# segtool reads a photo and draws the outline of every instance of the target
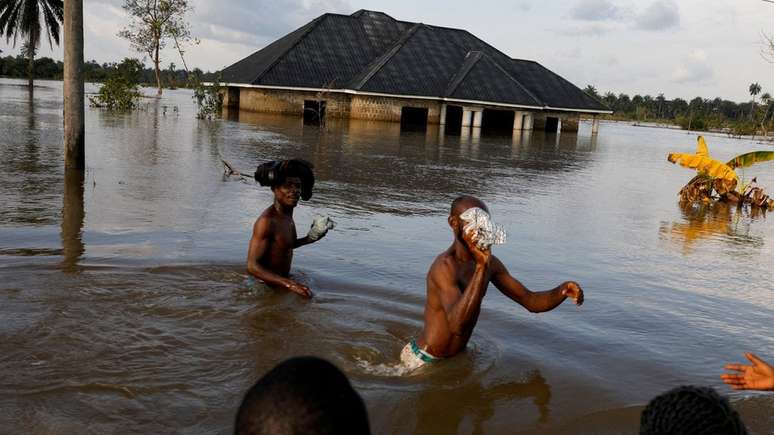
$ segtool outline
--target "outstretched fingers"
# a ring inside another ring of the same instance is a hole
[[[724,383],[730,386],[735,389],[742,389],[749,388],[748,382],[744,379],[743,375],[729,374],[724,374],[720,376]]]
[[[744,372],[748,366],[747,366],[740,364],[726,364],[724,367],[725,370],[735,371],[744,373]]]
[[[766,363],[755,355],[751,353],[745,353],[746,358],[756,366],[766,365]]]

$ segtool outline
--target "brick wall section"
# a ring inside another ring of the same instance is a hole
[[[320,95],[316,92],[295,91],[253,88],[240,88],[239,97],[239,106],[240,110],[255,112],[303,116],[304,100],[314,100],[323,99],[326,103],[326,117],[337,118],[344,118],[349,117],[350,98],[348,94],[330,93]]]
[[[303,116],[304,100],[316,100],[320,98],[326,101],[326,118],[347,118],[363,120],[401,122],[401,107],[428,108],[428,124],[440,124],[441,101],[433,100],[345,94],[336,92],[325,93],[320,97],[317,92],[231,87],[224,94],[224,106],[231,107],[238,105],[238,109],[253,112]],[[534,119],[533,129],[544,130],[546,116],[562,118],[562,132],[578,132],[579,114],[558,112],[532,112]],[[506,110],[501,107],[493,107],[493,109]]]
[[[428,108],[428,124],[439,124],[441,103],[439,101],[418,99],[412,99],[372,96],[360,95],[353,95],[351,99],[351,104],[350,115],[352,119],[400,122],[401,118],[401,111],[402,107],[407,107]]]
[[[561,132],[577,132],[579,127],[579,114],[575,113],[551,112],[533,112],[534,120],[533,129],[536,131],[541,131],[545,129],[546,117],[552,117],[561,119]]]

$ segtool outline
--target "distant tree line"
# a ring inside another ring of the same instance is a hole
[[[117,72],[123,75],[128,74],[132,82],[152,86],[156,85],[155,69],[147,68],[139,59],[127,58],[120,62],[108,62],[100,64],[95,60],[84,62],[84,72],[85,80],[91,82],[103,82]],[[161,71],[162,85],[168,88],[185,87],[190,83],[189,78],[196,76],[202,81],[212,81],[216,79],[218,73],[204,72],[198,68],[194,68],[190,73],[183,69],[177,69],[173,62],[166,69]],[[29,59],[22,55],[0,57],[0,76],[16,78],[27,78]],[[63,76],[63,62],[46,57],[34,59],[34,78],[61,80]]]
[[[688,101],[680,98],[668,99],[662,93],[654,97],[647,95],[635,95],[631,97],[625,93],[615,94],[609,91],[601,95],[594,86],[588,85],[583,91],[608,106],[614,113],[610,118],[643,122],[659,122],[677,125],[685,129],[698,130],[717,130],[739,135],[760,133],[765,134],[774,128],[774,100],[768,92],[756,99],[761,90],[760,84],[752,83],[748,89],[753,99],[748,102],[739,103],[717,97],[713,99],[696,97]]]

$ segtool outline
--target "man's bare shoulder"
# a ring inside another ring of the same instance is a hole
[[[254,235],[265,234],[271,232],[272,230],[275,219],[272,207],[269,207],[261,213],[261,214],[256,220],[254,224],[253,229]]]

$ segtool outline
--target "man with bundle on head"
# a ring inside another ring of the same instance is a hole
[[[418,339],[410,342],[401,352],[401,360],[408,368],[415,368],[442,358],[454,356],[465,349],[477,322],[482,302],[491,281],[503,294],[533,313],[550,311],[569,297],[578,305],[583,304],[584,292],[577,283],[568,281],[551,290],[540,292],[532,292],[510,275],[504,264],[496,257],[491,254],[491,245],[505,243],[505,234],[501,227],[492,223],[487,206],[479,199],[469,196],[462,196],[453,201],[448,221],[454,235],[454,240],[451,246],[437,257],[431,266],[427,276],[427,298],[424,315],[425,325]]]
[[[298,239],[293,218],[293,212],[300,199],[307,200],[311,199],[314,182],[314,176],[311,163],[298,159],[287,160],[267,162],[259,166],[255,173],[255,179],[263,186],[270,186],[274,194],[273,204],[264,210],[254,224],[252,237],[249,244],[247,263],[247,269],[249,273],[270,286],[285,288],[304,297],[312,297],[312,292],[308,287],[289,278],[294,249],[315,242],[324,236],[335,225],[328,217],[316,218],[307,236]]]

